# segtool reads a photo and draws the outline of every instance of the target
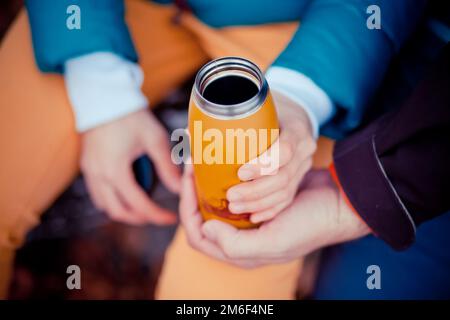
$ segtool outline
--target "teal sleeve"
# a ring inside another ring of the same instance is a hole
[[[187,0],[189,6],[197,17],[205,23],[213,27],[219,27],[242,25],[252,25],[292,21],[298,21],[300,15],[305,9],[311,0]]]
[[[357,0],[315,0],[310,4],[305,12],[301,17],[301,24],[289,45],[273,64],[277,66],[284,67],[299,71],[310,78],[327,93],[337,108],[335,115],[323,128],[322,133],[337,139],[359,125],[366,106],[381,82],[393,55],[398,51],[408,36],[414,29],[422,14],[425,4],[425,0],[371,0],[367,1]],[[367,7],[374,4],[379,5],[381,12],[381,29],[367,29],[366,21],[370,14],[366,13]]]
[[[71,58],[99,51],[114,53],[134,62],[138,59],[130,34],[124,19],[125,11],[124,1],[118,0],[27,0],[26,5],[28,13],[36,62],[40,70],[44,72],[63,72],[64,62]],[[78,5],[81,13],[81,29],[75,29],[69,30],[66,25],[66,20],[71,15],[66,12],[69,5]]]

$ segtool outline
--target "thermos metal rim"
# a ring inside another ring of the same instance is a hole
[[[223,57],[209,62],[202,67],[197,74],[195,79],[194,88],[192,95],[195,103],[203,112],[214,118],[226,120],[244,118],[256,112],[263,104],[267,98],[268,86],[266,79],[257,65],[246,59],[238,57]],[[231,75],[237,75],[246,78],[255,83],[258,88],[258,93],[248,100],[237,104],[225,105],[214,103],[204,98],[203,93],[207,85],[216,79]]]

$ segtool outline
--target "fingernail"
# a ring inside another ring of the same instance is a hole
[[[233,190],[229,190],[227,193],[227,197],[228,201],[238,201],[242,199],[242,195],[238,192]]]
[[[214,240],[215,234],[214,228],[209,224],[207,223],[205,223],[202,228],[203,234],[210,240]]]
[[[241,181],[242,180],[247,180],[251,179],[254,175],[253,171],[249,169],[243,169],[238,171],[238,175]]]
[[[240,213],[244,211],[245,210],[245,206],[243,204],[235,203],[230,203],[229,206],[229,210],[234,213]]]

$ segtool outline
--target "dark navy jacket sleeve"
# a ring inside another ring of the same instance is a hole
[[[414,241],[416,227],[422,223],[450,210],[450,46],[448,44],[440,61],[417,88],[401,108],[384,116],[370,124],[367,128],[337,143],[334,152],[334,166],[340,185],[354,208],[376,235],[396,249],[405,249]]]
[[[125,11],[124,2],[119,0],[27,0],[26,3],[32,34],[35,58],[40,70],[46,72],[62,72],[64,63],[67,59],[94,52],[112,52],[132,61],[137,61],[137,55],[128,29],[124,19]],[[81,29],[69,30],[66,25],[66,21],[70,14],[66,12],[70,4],[79,6],[81,14]]]
[[[273,65],[294,69],[309,77],[328,94],[337,107],[337,112],[331,121],[323,128],[322,133],[335,138],[340,138],[360,124],[365,107],[382,80],[391,59],[414,29],[422,14],[425,4],[425,0],[347,0],[343,1],[331,0],[315,0],[310,3],[301,16],[299,29],[288,46]],[[381,14],[381,29],[367,29],[366,20],[371,15],[366,13],[367,7],[374,4],[379,5]]]

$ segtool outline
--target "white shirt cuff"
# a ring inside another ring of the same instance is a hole
[[[335,108],[329,96],[308,77],[299,72],[287,68],[274,66],[268,69],[266,73],[266,78],[271,90],[280,92],[302,106],[309,118],[313,129],[314,137],[318,137],[319,131],[319,127],[329,120],[334,114]]]
[[[72,105],[75,116],[77,131],[82,132],[124,116],[131,113],[147,107],[148,101],[141,91],[141,86],[143,82],[143,73],[138,64],[129,61],[115,54],[107,52],[96,52],[71,59],[65,62],[65,66],[64,77],[69,99]]]

